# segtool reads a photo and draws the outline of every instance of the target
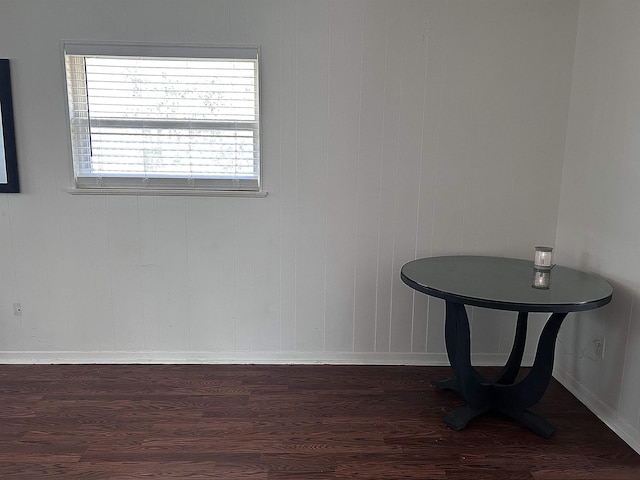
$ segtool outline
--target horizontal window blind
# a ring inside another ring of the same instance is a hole
[[[241,47],[186,47],[83,45],[65,45],[65,57],[74,171],[77,188],[190,189],[241,190],[258,191],[260,187],[260,150],[258,64],[258,48]]]

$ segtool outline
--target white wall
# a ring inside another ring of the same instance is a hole
[[[420,256],[450,253],[480,253],[530,258],[535,244],[554,243],[578,13],[578,1],[502,0],[491,1],[357,0],[0,0],[0,56],[11,60],[22,194],[0,194],[0,361],[265,361],[444,362],[442,302],[415,295],[398,279],[401,264]],[[171,42],[262,45],[264,183],[270,195],[264,199],[69,195],[70,171],[61,52],[62,40]],[[473,311],[474,349],[487,362],[509,351],[513,328],[512,316],[501,313],[493,323],[485,310]],[[22,316],[13,315],[14,302],[22,303]]]
[[[581,1],[572,89],[557,238],[557,258],[559,262],[602,274],[614,283],[614,299],[608,307],[589,313],[573,316],[561,330],[556,359],[556,375],[640,453],[640,315],[638,311],[640,296],[640,226],[638,206],[640,202],[640,30],[640,1]],[[594,350],[595,339],[606,339],[603,360]]]

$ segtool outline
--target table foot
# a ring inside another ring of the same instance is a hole
[[[459,383],[455,377],[451,377],[440,381],[435,382],[434,384],[438,389],[445,390],[451,390],[460,393],[460,388]]]
[[[556,428],[547,422],[543,417],[528,410],[511,410],[495,409],[500,413],[504,414],[522,425],[530,429],[535,433],[544,438],[550,438],[555,433]]]
[[[445,419],[445,424],[449,427],[457,431],[464,429],[471,420],[489,411],[490,407],[477,408],[477,409],[465,404],[453,410]]]

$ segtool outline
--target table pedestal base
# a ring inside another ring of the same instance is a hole
[[[475,409],[466,404],[456,408],[445,417],[445,424],[456,431],[463,430],[471,420],[481,415],[490,411],[490,407]]]
[[[475,409],[466,404],[454,409],[445,419],[445,424],[449,427],[457,431],[463,430],[471,420],[490,411],[495,411],[509,417],[544,438],[550,438],[555,432],[555,427],[550,424],[541,416],[528,410],[506,410],[490,406]]]
[[[489,411],[495,411],[505,415],[529,428],[542,437],[549,438],[556,430],[540,416],[528,410],[541,399],[551,380],[556,336],[567,313],[553,313],[545,325],[538,343],[534,363],[526,377],[520,381],[516,381],[521,365],[526,339],[528,312],[519,312],[513,347],[507,362],[495,381],[491,382],[482,377],[471,364],[470,356],[470,330],[465,305],[447,301],[446,306],[445,337],[448,355],[455,377],[436,383],[438,388],[456,391],[465,400],[465,405],[458,407],[446,417],[445,422],[448,426],[456,430],[462,430],[473,419]]]

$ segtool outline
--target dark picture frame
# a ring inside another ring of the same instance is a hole
[[[19,193],[19,184],[14,122],[9,61],[8,59],[0,59],[0,109],[1,113],[0,134],[0,193]]]

